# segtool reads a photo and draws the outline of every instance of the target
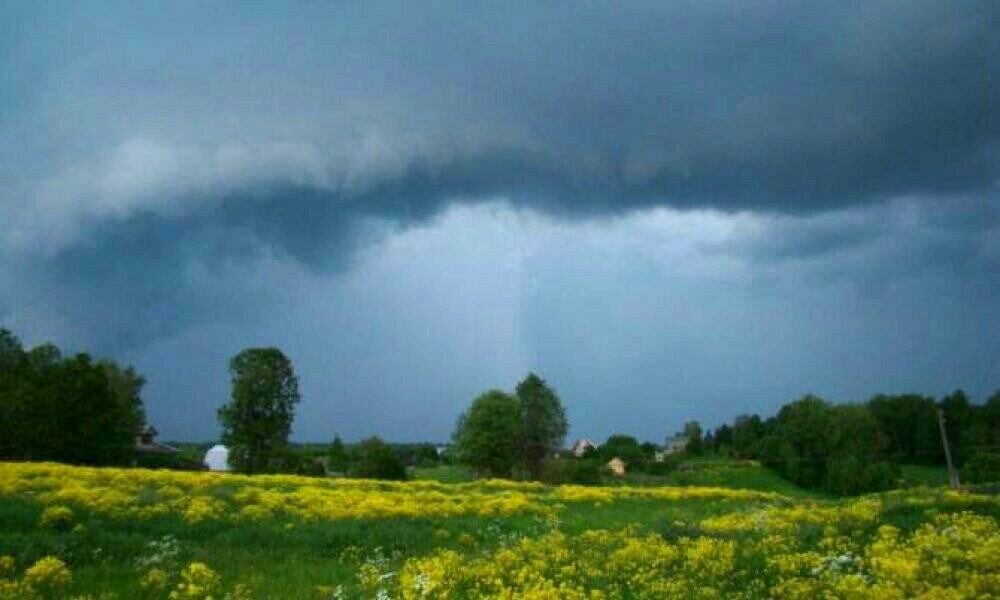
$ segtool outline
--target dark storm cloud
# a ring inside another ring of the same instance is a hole
[[[177,3],[150,8],[71,5],[4,9],[10,28],[1,48],[4,80],[1,155],[11,183],[0,195],[5,237],[30,255],[41,249],[65,279],[93,280],[92,271],[116,262],[120,272],[166,270],[194,255],[207,262],[242,256],[263,244],[321,270],[343,264],[354,243],[353,221],[371,216],[402,225],[423,222],[449,203],[497,198],[571,218],[659,205],[812,213],[908,195],[948,197],[967,194],[995,197],[1000,153],[998,11],[994,2],[786,3],[684,2],[662,3],[580,3],[569,9],[534,2],[474,7],[464,3],[310,5],[224,9]],[[827,246],[865,242],[878,226],[826,223],[750,248],[776,257],[821,251]]]
[[[370,179],[350,201],[363,206],[368,188],[422,186],[405,202],[395,198],[402,219],[416,202],[435,203],[460,195],[511,193],[542,206],[567,210],[611,210],[656,204],[805,211],[866,202],[896,195],[980,190],[996,181],[1000,135],[996,3],[984,2],[789,3],[676,2],[672,3],[582,3],[570,9],[535,3],[481,7],[464,4],[303,6],[287,15],[264,9],[229,15],[179,6],[161,10],[53,9],[43,17],[17,16],[4,63],[15,66],[12,82],[27,95],[37,93],[44,115],[9,99],[10,104],[37,119],[67,162],[91,142],[111,149],[137,136],[181,146],[194,143],[210,150],[237,140],[252,148],[276,140],[313,144],[312,184],[342,189],[345,178]],[[378,128],[391,159],[387,165],[357,152],[371,128]],[[296,178],[299,165],[284,162],[262,177],[272,185]],[[257,175],[243,172],[226,186],[259,185]],[[24,74],[24,62],[39,68],[33,77]],[[342,173],[343,161],[353,161],[357,171]]]
[[[845,280],[871,290],[906,277],[920,298],[933,298],[946,281],[979,291],[1000,272],[998,239],[1000,12],[995,2],[690,2],[608,3],[312,3],[256,6],[194,3],[5,5],[0,10],[0,316],[34,340],[47,338],[120,356],[144,348],[181,348],[179,338],[209,343],[211,330],[230,331],[225,351],[256,339],[245,334],[275,315],[322,310],[322,290],[348,274],[359,254],[422,226],[433,227],[450,206],[500,203],[582,228],[663,207],[686,210],[691,228],[726,222],[723,233],[677,230],[674,237],[699,250],[670,260],[691,263],[693,276],[719,261],[747,262],[755,273],[743,296],[746,306],[768,301],[768,284],[802,285]],[[561,255],[547,277],[567,283],[527,310],[539,323],[557,317],[573,332],[583,315],[560,305],[562,295],[589,288],[585,277],[559,277],[601,260],[583,246]],[[584,322],[618,311],[618,291],[645,290],[652,273],[628,263],[625,256],[598,277]],[[565,340],[541,325],[523,334],[561,372],[554,359]],[[440,254],[468,254],[481,243],[476,233],[452,225]],[[423,283],[412,280],[374,300],[392,305],[404,330],[407,312],[386,299],[396,293],[404,300]],[[508,276],[487,257],[464,273],[472,280]],[[671,353],[644,352],[635,356],[635,382]],[[639,340],[655,350],[657,341],[609,323],[622,347]],[[531,363],[512,350],[503,374]],[[982,293],[967,301],[995,322]],[[338,310],[353,310],[351,293],[339,290]],[[431,307],[459,283],[445,278]],[[769,308],[752,333],[783,313]],[[356,341],[374,361],[383,347]],[[673,248],[674,241],[656,236],[649,248]],[[306,314],[302,338],[317,335]],[[434,279],[435,261],[425,255],[423,267]],[[632,234],[642,237],[645,226],[629,221]],[[493,305],[468,291],[487,314]],[[365,314],[377,333],[380,314]]]

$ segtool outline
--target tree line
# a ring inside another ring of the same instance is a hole
[[[49,460],[77,464],[106,465],[126,464],[133,458],[135,436],[146,419],[140,393],[146,381],[130,366],[122,367],[109,359],[94,360],[85,352],[65,357],[56,345],[46,344],[27,350],[10,330],[0,329],[0,459]]]
[[[796,484],[837,494],[853,494],[891,488],[899,481],[899,464],[944,465],[945,459],[938,421],[938,409],[942,412],[953,459],[966,481],[972,483],[1000,480],[1000,391],[996,392],[981,405],[973,404],[965,393],[959,390],[938,400],[917,394],[878,395],[861,404],[833,404],[811,394],[784,406],[772,417],[764,419],[757,415],[743,415],[711,432],[705,441],[715,452],[759,460]]]
[[[938,423],[940,409],[955,462],[967,482],[1000,481],[1000,391],[978,406],[963,391],[937,399],[913,394],[879,395],[862,404],[833,404],[811,394],[781,407],[775,416],[743,415],[703,435],[698,421],[685,424],[686,456],[706,452],[758,460],[796,484],[837,494],[853,494],[890,488],[899,481],[899,464],[943,465],[944,457]],[[65,358],[57,347],[49,343],[27,350],[12,332],[0,328],[0,459],[49,460],[80,464],[125,464],[134,459],[134,438],[146,420],[141,394],[145,381],[131,366],[122,367],[109,359],[95,360],[83,352]],[[476,476],[532,479],[560,483],[598,483],[603,462],[618,456],[635,469],[654,474],[676,467],[676,461],[654,461],[659,446],[622,434],[612,435],[602,447],[577,461],[557,460],[569,426],[559,395],[539,376],[531,372],[510,392],[493,389],[479,395],[456,421],[451,459],[469,466]],[[278,348],[247,348],[230,360],[231,398],[217,412],[233,469],[246,473],[293,472],[318,474],[331,471],[357,477],[406,479],[406,464],[432,464],[441,459],[432,445],[410,445],[408,456],[374,436],[350,447],[335,437],[320,471],[291,449],[289,437],[300,394],[293,364]]]

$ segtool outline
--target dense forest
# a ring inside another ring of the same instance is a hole
[[[810,395],[782,407],[776,415],[765,420],[755,415],[737,417],[732,424],[719,427],[706,440],[715,451],[760,460],[800,486],[822,489],[839,495],[891,488],[898,477],[898,464],[945,465],[945,458],[937,411],[942,413],[953,460],[969,483],[1000,479],[1000,392],[995,393],[982,405],[975,404],[960,390],[939,399],[912,394],[875,396],[863,404],[835,405]]]

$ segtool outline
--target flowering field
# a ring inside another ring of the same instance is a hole
[[[790,497],[772,492],[711,487],[556,487],[499,481],[452,484],[419,481],[407,483],[75,467],[52,464],[0,463],[0,600],[27,598],[159,599],[318,598],[988,598],[1000,588],[1000,497],[927,488],[838,501]]]

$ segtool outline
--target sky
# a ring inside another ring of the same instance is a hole
[[[860,402],[877,393],[915,392],[939,396],[961,387],[979,401],[1000,387],[1000,8],[989,1],[783,2],[694,1],[580,2],[25,3],[0,1],[0,322],[30,346],[46,342],[135,365],[148,381],[144,394],[149,419],[167,440],[213,440],[220,434],[215,412],[229,397],[228,359],[247,346],[278,346],[294,362],[302,394],[292,438],[313,441],[378,435],[393,441],[446,441],[460,412],[487,388],[511,389],[528,371],[538,372],[561,396],[575,437],[603,438],[619,431],[659,441],[693,418],[712,428],[742,413],[767,414],[809,392],[837,402]]]

